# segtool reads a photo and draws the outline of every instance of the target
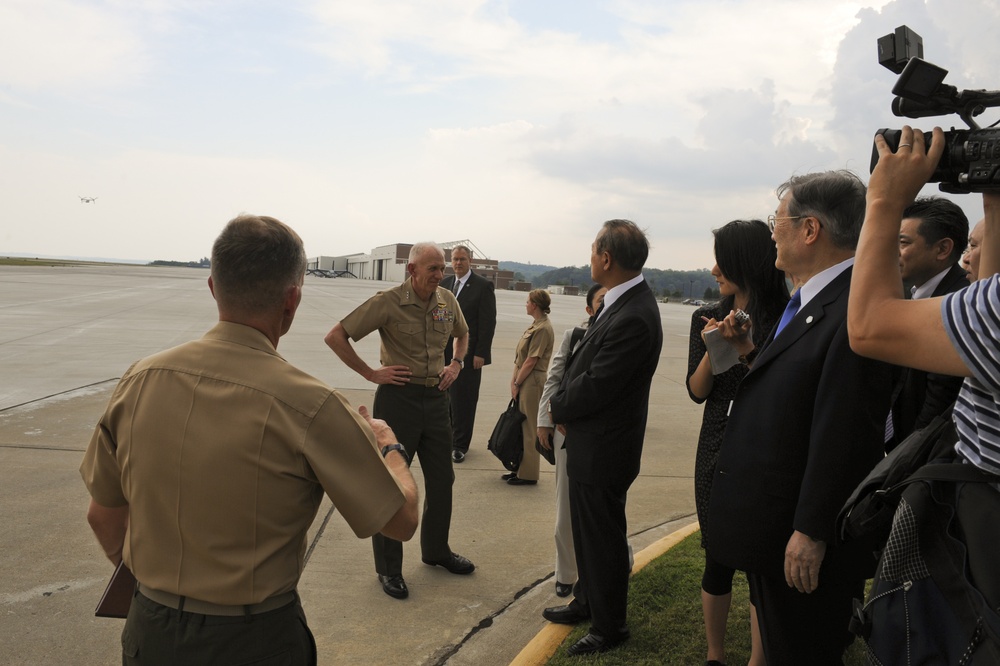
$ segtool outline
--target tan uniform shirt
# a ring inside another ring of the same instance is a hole
[[[380,362],[384,365],[405,365],[411,370],[413,377],[437,377],[444,368],[444,349],[450,336],[460,337],[468,332],[468,327],[455,297],[448,289],[438,288],[430,303],[420,301],[412,288],[411,278],[397,287],[377,294],[361,305],[343,319],[341,325],[352,340],[358,341],[377,329],[381,337]]]
[[[525,331],[518,343],[515,353],[515,366],[520,368],[529,357],[535,357],[539,358],[532,371],[546,373],[552,354],[554,346],[554,332],[550,322],[546,316],[535,322]]]
[[[378,532],[405,502],[402,491],[377,450],[373,432],[340,394],[285,361],[261,332],[246,326],[221,321],[202,338],[136,362],[120,381],[86,451],[80,472],[95,502],[106,507],[129,505],[129,522],[123,557],[140,582],[154,589],[220,604],[252,604],[295,588],[303,569],[307,532],[317,512],[324,490],[359,538]]]

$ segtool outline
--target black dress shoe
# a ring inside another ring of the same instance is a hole
[[[501,475],[501,479],[505,481],[509,481],[509,480],[517,477],[517,476],[516,472],[511,472]]]
[[[552,607],[544,609],[542,614],[545,619],[551,622],[562,624],[575,624],[590,618],[589,609],[574,601],[567,605]]]
[[[434,561],[426,559],[421,560],[426,564],[433,566],[442,566],[451,573],[461,575],[471,574],[475,570],[475,566],[471,561],[464,557],[453,552],[448,559],[438,561]]]
[[[454,449],[452,453],[452,459],[454,463],[462,463],[466,457],[466,453],[458,449]]]
[[[555,590],[558,597],[567,597],[571,593],[573,589],[573,585],[568,584],[564,584],[557,581],[555,584]]]
[[[399,599],[405,599],[408,595],[408,589],[406,583],[401,575],[383,575],[379,574],[378,578],[385,593],[390,596]]]
[[[519,477],[515,476],[507,480],[507,484],[517,486],[526,485],[536,485],[538,481],[534,480],[523,479]]]
[[[567,650],[567,654],[571,656],[592,654],[605,652],[619,645],[624,642],[630,637],[627,632],[617,637],[611,638],[589,633],[575,643]]]
[[[726,666],[726,664],[717,660],[709,660],[705,662],[705,666]]]

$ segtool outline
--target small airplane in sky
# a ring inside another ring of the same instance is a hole
[[[91,203],[95,202],[97,197],[87,197],[81,196],[79,197],[82,203]]]

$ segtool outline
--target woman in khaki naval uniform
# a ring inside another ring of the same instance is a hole
[[[526,305],[526,313],[535,319],[522,336],[516,348],[514,370],[511,385],[511,396],[518,400],[519,410],[527,416],[522,425],[523,457],[518,471],[501,476],[511,485],[533,485],[537,483],[539,472],[539,455],[534,445],[537,431],[537,411],[554,345],[554,332],[547,316],[550,310],[551,298],[546,290],[536,289],[529,293]]]

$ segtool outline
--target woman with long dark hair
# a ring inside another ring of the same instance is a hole
[[[695,497],[704,548],[708,528],[708,510],[712,482],[726,425],[730,403],[757,352],[782,314],[789,297],[784,274],[775,267],[776,248],[767,225],[759,220],[735,220],[714,231],[716,264],[712,270],[721,294],[720,301],[699,308],[693,314],[690,338],[687,386],[691,400],[706,404],[697,448],[695,472]],[[707,665],[714,666],[725,663],[725,632],[730,605],[734,570],[715,561],[707,553],[702,585],[702,601],[708,648]],[[714,373],[704,337],[706,333],[715,329],[730,312],[739,310],[748,313],[754,350],[741,354],[737,364]],[[758,666],[765,663],[752,605],[753,647],[750,666]]]

